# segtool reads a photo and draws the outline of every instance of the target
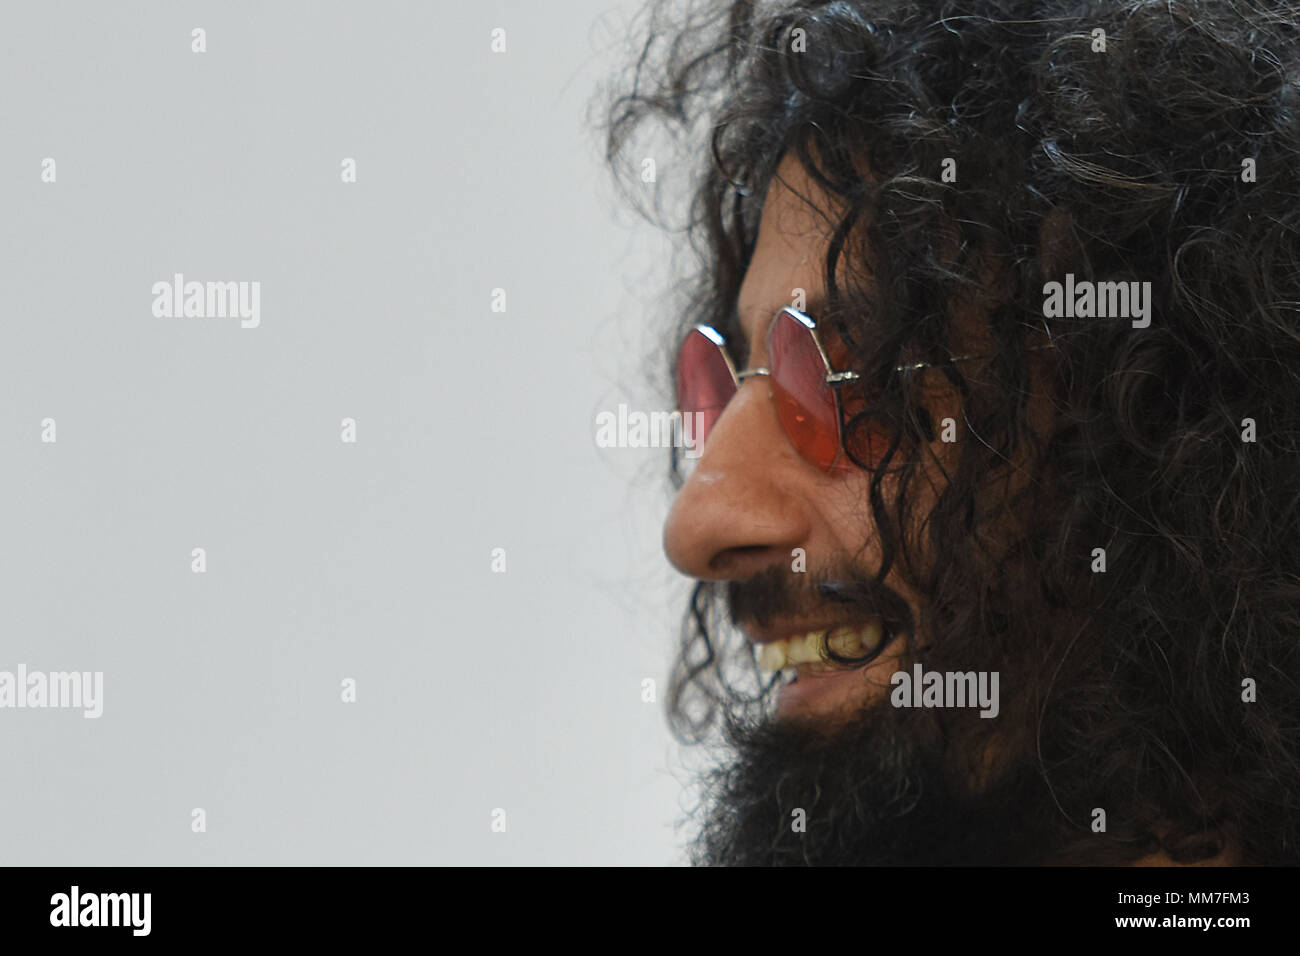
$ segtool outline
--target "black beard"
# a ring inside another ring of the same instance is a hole
[[[1042,863],[1047,849],[1061,835],[1050,831],[1059,821],[1051,797],[1035,767],[1027,759],[1015,763],[976,790],[942,743],[943,736],[931,711],[894,709],[885,698],[870,705],[850,721],[830,730],[805,723],[768,721],[749,727],[728,719],[724,731],[733,758],[705,776],[705,807],[700,831],[690,850],[692,863],[705,866],[843,865],[1026,865]],[[803,809],[806,819],[801,833],[794,810]]]

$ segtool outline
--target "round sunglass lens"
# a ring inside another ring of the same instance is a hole
[[[775,319],[769,333],[768,353],[773,395],[778,416],[793,445],[805,458],[823,470],[829,470],[839,452],[839,413],[833,388],[826,381],[828,370],[809,327],[789,311],[783,311]]]
[[[690,419],[683,421],[683,437],[688,448],[698,451],[703,445],[709,432],[736,389],[735,381],[722,348],[720,336],[715,338],[697,328],[688,333],[680,348],[676,365],[676,382],[678,410]]]

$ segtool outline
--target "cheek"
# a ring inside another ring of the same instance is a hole
[[[869,489],[870,477],[860,472],[857,476],[849,477],[822,491],[820,515],[828,532],[827,539],[838,553],[824,565],[809,551],[809,570],[818,565],[831,569],[850,568],[873,578],[880,569],[883,553],[881,538],[870,509]],[[914,621],[922,621],[925,602],[907,570],[896,560],[882,582],[907,605]],[[923,519],[931,500],[928,481],[923,479],[912,484],[908,493],[918,501],[919,518]],[[896,478],[884,475],[881,479],[881,489],[887,515],[894,516],[893,505],[897,495]],[[886,681],[896,668],[890,665],[884,672]],[[914,551],[914,545],[909,545],[909,552]]]
[[[872,511],[870,492],[872,476],[857,468],[854,473],[837,480],[833,486],[823,489],[819,495],[819,513],[841,560],[869,576],[878,572],[883,555],[882,536]],[[916,475],[908,487],[908,506],[912,513],[908,550],[914,552],[919,530],[933,500],[931,480],[927,475]],[[898,520],[896,504],[900,477],[893,473],[881,475],[879,488],[887,520]],[[898,573],[896,565],[889,575],[891,579]]]
[[[869,492],[870,476],[858,468],[851,473],[846,473],[822,494],[821,513],[838,550],[856,566],[873,572],[880,556],[879,537],[871,512]]]
[[[958,393],[947,384],[927,387],[917,398],[933,426],[933,440],[911,450],[900,446],[890,464],[890,472],[880,475],[880,491],[888,518],[899,520],[895,505],[901,480],[900,465],[914,459],[918,465],[907,487],[907,517],[910,530],[903,531],[912,559],[924,558],[920,531],[964,441],[972,438],[966,431]],[[882,552],[880,533],[870,509],[870,490],[873,474],[848,464],[835,473],[834,480],[819,491],[823,518],[842,553],[851,557],[855,565],[873,573],[878,567]],[[860,438],[851,431],[845,436],[863,462],[880,456],[893,437],[889,426],[882,422],[867,422],[862,425]],[[861,394],[854,398],[844,395],[846,416],[867,406]]]

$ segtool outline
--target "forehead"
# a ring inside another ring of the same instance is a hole
[[[836,206],[793,156],[787,156],[781,163],[766,193],[755,250],[738,295],[737,310],[741,331],[749,342],[755,344],[778,309],[792,302],[799,290],[803,291],[806,303],[821,299],[825,290],[823,275],[826,254],[834,227],[833,217]],[[827,211],[826,215],[818,214],[818,209]]]

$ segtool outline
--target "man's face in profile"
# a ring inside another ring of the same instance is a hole
[[[694,468],[676,496],[664,533],[665,549],[674,566],[691,577],[725,586],[729,619],[752,643],[759,663],[782,668],[775,707],[763,721],[728,724],[732,756],[710,779],[709,807],[694,853],[704,863],[921,864],[1051,862],[1052,797],[1038,773],[1027,737],[1000,710],[998,677],[1005,648],[987,647],[963,665],[980,686],[979,712],[972,682],[966,711],[939,721],[936,711],[912,707],[921,690],[900,686],[894,675],[919,676],[930,614],[926,598],[896,569],[876,582],[883,544],[865,504],[871,493],[871,474],[844,461],[828,472],[815,467],[795,449],[777,417],[767,377],[746,377],[710,432]],[[766,326],[797,289],[818,304],[825,298],[822,277],[829,239],[824,217],[816,215],[802,196],[830,210],[834,205],[796,161],[786,158],[766,195],[756,247],[738,298],[739,341],[729,342],[737,369],[767,366]],[[996,275],[989,270],[986,293],[952,305],[962,351],[978,356],[992,349],[980,309],[995,293]],[[923,502],[941,488],[955,449],[937,435],[931,444],[908,451],[919,463],[911,494]],[[919,385],[925,410],[935,422],[962,420],[961,397],[941,376],[932,374]],[[980,509],[997,517],[1001,500],[1033,479],[1033,461],[1015,461],[1009,477],[978,494]],[[1033,367],[1027,418],[1041,432],[1050,427],[1051,403],[1041,366]],[[1018,526],[1010,508],[990,522],[993,563]],[[867,658],[866,663],[838,663],[820,650],[828,645],[845,658]],[[1159,853],[1138,863],[1168,863]],[[926,560],[920,535],[910,542]],[[892,483],[883,481],[886,508]]]
[[[712,429],[693,471],[674,501],[664,534],[666,552],[677,569],[697,579],[726,583],[730,616],[769,668],[786,664],[774,714],[758,727],[732,731],[736,752],[705,838],[705,862],[938,862],[976,852],[993,859],[1018,851],[1006,836],[1007,800],[1030,781],[1012,776],[988,794],[973,789],[982,761],[951,760],[924,715],[901,715],[890,705],[891,677],[902,668],[907,626],[924,619],[922,598],[894,573],[879,588],[869,577],[881,558],[881,544],[863,504],[869,493],[869,473],[845,462],[827,472],[811,465],[791,444],[775,411],[767,378],[747,377]],[[831,206],[797,161],[785,159],[766,196],[755,252],[738,296],[738,319],[744,341],[730,343],[737,368],[766,366],[767,325],[798,289],[813,303],[825,300],[822,272],[829,240],[825,223],[800,196]],[[936,422],[960,414],[958,397],[938,379],[925,384],[926,408]],[[814,798],[823,802],[814,825],[832,832],[806,834],[788,825]],[[838,665],[816,651],[826,642],[844,656],[876,655],[863,666]],[[946,450],[937,435],[924,481],[941,481]],[[959,315],[974,350],[980,348],[979,316],[968,306]],[[997,847],[979,838],[994,822]],[[824,588],[839,584],[839,594],[829,597]]]

